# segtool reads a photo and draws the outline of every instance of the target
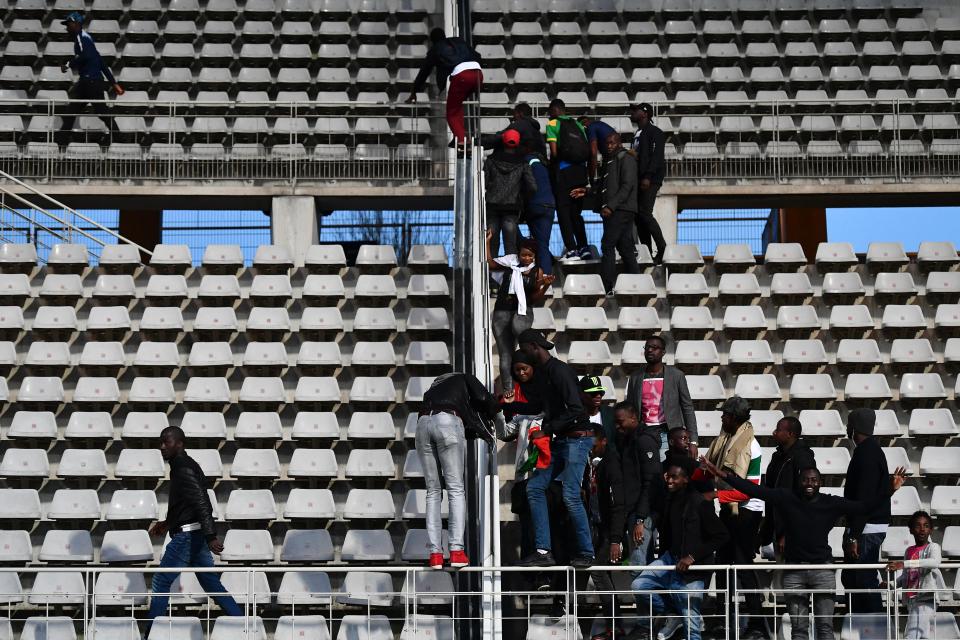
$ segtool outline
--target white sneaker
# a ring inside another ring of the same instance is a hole
[[[580,251],[576,249],[572,249],[563,253],[560,259],[565,261],[574,260],[579,260],[581,259],[580,255]]]
[[[657,640],[668,640],[674,636],[677,631],[683,627],[683,621],[681,617],[677,616],[673,616],[668,619],[664,627],[661,628],[657,635]]]

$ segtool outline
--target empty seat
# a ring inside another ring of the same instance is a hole
[[[695,375],[686,377],[692,400],[707,403],[717,402],[726,398],[726,394],[722,379],[716,375]]]
[[[385,449],[375,449],[371,450],[361,449],[353,449],[348,458],[345,471],[348,478],[393,478],[396,473],[395,465],[390,451]]]
[[[834,410],[802,410],[798,416],[802,426],[803,436],[822,437],[843,437],[846,433],[846,429],[838,411]]]
[[[956,248],[953,242],[947,241],[926,241],[920,243],[917,254],[917,262],[920,266],[922,271],[926,272],[935,271],[944,271],[956,264],[959,260]]]
[[[336,416],[333,412],[319,412],[301,411],[297,413],[291,433],[291,439],[295,440],[304,439],[339,439],[340,431]]]
[[[101,546],[100,555],[100,560],[105,563],[122,562],[136,562],[153,561],[155,557],[153,546],[149,534],[146,530],[111,530],[105,532]]]
[[[125,364],[125,356],[122,342],[89,342],[85,344],[79,360],[79,366],[89,373],[102,373],[116,375]]]
[[[255,306],[282,306],[292,298],[293,290],[289,277],[285,275],[255,275],[250,288],[250,302]]]
[[[14,414],[9,428],[7,432],[7,437],[12,439],[19,438],[52,439],[57,438],[57,425],[54,413],[47,411],[19,411]]]
[[[231,476],[238,478],[280,478],[280,464],[277,451],[273,449],[251,449],[241,448],[236,451],[231,469]]]
[[[48,373],[61,373],[71,365],[70,347],[65,343],[59,342],[34,342],[29,349],[24,363],[32,372],[41,374]]]
[[[32,328],[35,334],[54,340],[66,340],[75,331],[79,329],[76,313],[73,307],[43,306],[37,309]]]
[[[282,427],[279,414],[273,412],[243,412],[238,417],[234,435],[235,440],[252,439],[267,439],[280,440],[283,436]]]
[[[110,503],[106,510],[105,516],[106,520],[139,520],[154,519],[158,517],[159,510],[156,495],[153,491],[145,490],[131,490],[119,489],[114,492]]]
[[[945,447],[925,446],[921,454],[920,463],[920,473],[926,476],[933,475],[957,475],[960,471],[960,448],[954,447]]]
[[[734,394],[749,400],[771,400],[776,401],[781,399],[779,383],[773,374],[742,374],[737,377],[735,387]]]
[[[285,562],[296,563],[323,562],[333,560],[334,551],[329,532],[325,529],[290,529],[285,533],[280,553],[280,561]],[[278,603],[284,604],[279,596]],[[280,591],[284,591],[282,585]]]
[[[250,585],[249,572],[227,571],[222,574],[221,580],[226,590],[233,596],[237,603],[242,605],[255,600],[259,604],[270,604],[272,599],[270,587],[265,572],[253,572],[252,589]]]
[[[865,335],[874,329],[874,322],[869,310],[865,305],[834,305],[831,310],[829,325],[831,333],[838,335]]]
[[[63,387],[60,378],[48,377],[26,377],[22,380],[17,397],[17,401],[21,403],[42,404],[58,404],[63,402],[64,398]]]
[[[128,397],[128,403],[159,406],[167,406],[176,402],[176,397],[172,380],[166,377],[137,377],[132,381]]]
[[[92,478],[107,479],[107,459],[102,449],[67,449],[60,458],[60,464],[57,468],[57,475],[63,478]]]
[[[935,304],[944,303],[955,303],[960,301],[960,272],[932,272],[928,274],[925,289],[926,297],[928,301]]]
[[[284,509],[284,517],[291,519],[331,519],[335,517],[336,513],[333,495],[329,489],[314,489],[292,488],[288,497]],[[358,508],[362,507],[364,502],[357,503]],[[393,504],[391,498],[390,505]]]
[[[697,273],[671,273],[668,278],[666,288],[666,294],[668,298],[675,300],[679,303],[687,301],[698,301],[709,296],[709,289],[703,274]]]
[[[385,530],[359,530],[355,529],[347,532],[341,549],[341,559],[345,561],[392,561],[395,555],[395,549],[389,532]]]
[[[230,403],[230,389],[226,379],[218,377],[190,377],[183,395],[183,402],[207,406],[221,406]]]
[[[29,273],[37,264],[37,253],[35,245],[28,243],[19,244],[9,243],[2,243],[0,246],[0,268],[5,273],[20,271],[24,273]]]
[[[175,338],[178,333],[184,330],[183,318],[180,309],[175,307],[149,307],[144,310],[139,326],[140,332],[149,339],[160,339],[164,337]],[[200,309],[194,324],[195,330],[204,309]]]
[[[145,372],[170,373],[180,365],[180,356],[175,342],[156,342],[146,341],[140,343],[132,365]],[[195,346],[202,343],[194,343]]]
[[[828,402],[836,399],[836,392],[830,376],[826,374],[795,374],[791,380],[789,394],[791,401],[801,400],[803,401]]]
[[[765,315],[761,306],[727,306],[724,312],[723,323],[723,331],[731,337],[744,336],[754,336],[768,329]]]
[[[101,515],[100,504],[96,491],[92,489],[57,489],[47,509],[47,517],[52,520],[65,519],[99,519]]]
[[[327,244],[323,245],[311,245],[308,249],[305,258],[305,266],[310,273],[335,273],[346,266],[346,260],[342,245],[336,244]]]
[[[332,449],[299,448],[294,450],[291,456],[287,471],[287,475],[292,478],[317,478],[322,477],[333,478],[338,476],[338,467],[336,457]]]
[[[804,273],[774,273],[771,280],[770,289],[771,295],[775,300],[780,299],[786,302],[793,300],[798,301],[802,300],[813,295],[813,289],[808,276]]]
[[[40,449],[29,449],[11,448],[4,453],[0,465],[0,475],[11,477],[24,477],[45,478],[49,476],[50,468],[46,450]]]
[[[841,447],[813,447],[812,449],[818,468],[823,475],[845,475],[851,459],[851,455],[848,449]]]
[[[679,332],[684,335],[689,333],[704,335],[714,330],[714,323],[710,309],[706,307],[696,307],[674,306],[671,313],[670,326],[672,332]]]
[[[291,329],[290,319],[288,311],[284,308],[254,307],[250,312],[247,321],[246,328],[249,337],[256,340],[271,341],[280,341]]]
[[[396,299],[397,295],[396,285],[392,277],[385,275],[361,274],[357,280],[354,291],[354,299],[359,306],[388,306],[390,301]],[[307,294],[305,283],[304,292],[305,299]]]
[[[236,276],[230,275],[204,275],[201,280],[197,293],[198,298],[213,301],[218,301],[225,304],[230,304],[241,297],[241,290]]]
[[[25,564],[33,561],[32,545],[29,532],[21,530],[15,531],[0,531],[0,562],[11,563]]]
[[[317,571],[291,571],[284,573],[277,594],[277,603],[283,605],[329,605],[333,593],[329,578],[325,572]],[[305,618],[318,618],[322,621],[322,616],[306,616],[298,615],[294,618],[290,616],[283,616],[294,620],[293,629],[288,629],[287,633],[295,630],[300,638],[311,626],[301,627],[301,621]],[[319,635],[314,637],[329,638],[325,625],[319,625],[316,631]],[[279,619],[277,633],[282,633],[281,627],[282,623]],[[332,558],[332,545],[329,551]],[[291,640],[295,640],[294,636],[290,635]]]
[[[785,367],[809,367],[816,368],[827,363],[827,355],[822,341],[818,340],[805,340],[792,339],[785,341],[783,346],[782,355],[783,362]]]
[[[344,504],[342,514],[345,519],[393,519],[396,514],[394,503],[390,491],[383,489],[351,489]]]
[[[294,404],[303,403],[310,406],[330,406],[340,403],[341,397],[339,386],[335,378],[329,377],[308,377],[299,378],[294,395]],[[355,387],[360,378],[354,380]]]
[[[205,637],[199,618],[183,616],[158,616],[154,621],[147,640],[201,640]],[[181,575],[180,582],[187,576],[192,577],[195,586],[191,588],[191,592],[202,592],[200,585],[196,581],[195,574],[185,573]],[[171,588],[172,593],[179,581],[175,581]]]
[[[74,530],[52,529],[45,534],[38,558],[42,562],[58,563],[81,562],[91,562],[94,557],[94,551],[92,539],[89,531],[83,530]]]
[[[39,495],[36,489],[20,489],[2,488],[0,492],[0,518],[7,520],[36,520],[42,517]]]
[[[869,400],[878,401],[892,398],[892,394],[884,374],[851,373],[846,379],[844,392],[845,400]]]
[[[890,360],[891,364],[914,370],[922,371],[924,367],[935,363],[935,355],[928,339],[895,339],[892,343],[890,351]],[[948,359],[945,352],[945,361]]]
[[[140,477],[155,477],[160,478],[164,477],[165,465],[158,449],[124,449],[120,454],[116,463],[114,473],[117,478]]]
[[[340,628],[336,640],[389,640],[394,637],[389,620],[386,615],[374,615],[366,614],[362,615],[350,614],[344,615],[340,622]]]
[[[163,306],[173,306],[180,303],[189,297],[189,292],[184,275],[152,275],[149,280],[146,288],[144,296],[154,302]]]
[[[206,270],[211,273],[224,273],[222,274],[234,273],[243,266],[244,262],[242,251],[240,245],[222,244],[210,244],[205,247],[201,263]]]
[[[226,425],[223,413],[213,412],[186,411],[181,420],[181,427],[188,438],[209,439],[216,439],[221,440],[226,438]]]
[[[938,400],[946,398],[946,391],[939,374],[933,373],[926,374],[920,373],[906,373],[901,377],[900,392],[901,399],[914,400]]]
[[[838,344],[836,357],[838,365],[846,365],[850,368],[865,371],[869,371],[883,363],[877,341],[870,339],[844,339]]]
[[[917,294],[917,288],[914,283],[912,276],[908,273],[877,273],[874,283],[874,295],[878,298],[880,302],[891,301],[904,302]]]
[[[129,412],[126,416],[121,434],[122,438],[158,438],[163,429],[170,425],[167,416],[164,412]],[[109,413],[101,412],[97,414],[99,420],[103,420],[102,416],[106,416],[106,421],[110,421]],[[78,414],[73,413],[71,419]]]
[[[136,288],[132,277],[128,274],[118,274],[116,275],[102,275],[97,278],[92,293],[93,298],[101,298],[107,304],[126,304],[132,299],[136,297]]]
[[[822,290],[822,294],[825,300],[833,300],[839,302],[849,303],[859,297],[864,295],[865,291],[862,281],[858,273],[853,272],[851,273],[826,273],[823,279]]]
[[[226,534],[224,540],[224,548],[221,556],[223,560],[230,562],[272,562],[274,558],[274,546],[269,531],[263,530],[230,529]]]
[[[347,573],[345,577],[341,589],[342,594],[337,599],[340,604],[384,607],[391,606],[395,598],[392,580],[389,573],[361,571]],[[341,620],[341,625],[345,624]]]
[[[957,426],[949,409],[944,408],[932,409],[916,408],[911,411],[908,431],[911,436],[956,436],[958,432]]]
[[[677,365],[686,370],[697,370],[705,368],[709,369],[720,364],[720,358],[716,347],[716,343],[710,340],[681,340],[676,343],[674,358]],[[640,351],[637,356],[643,361],[642,343],[640,343]],[[627,358],[625,345],[623,358]]]
[[[900,242],[871,242],[868,247],[866,258],[866,264],[871,270],[880,271],[896,271],[902,266],[908,264],[909,260]]]

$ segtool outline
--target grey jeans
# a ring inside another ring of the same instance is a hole
[[[792,640],[809,640],[809,605],[811,594],[802,592],[808,589],[821,592],[812,594],[816,635],[816,640],[834,640],[833,619],[835,605],[836,579],[835,571],[825,569],[783,571],[782,586],[786,594],[788,612],[790,617],[792,632]]]
[[[494,311],[492,319],[492,329],[499,357],[500,379],[501,388],[505,391],[513,389],[512,368],[512,357],[517,345],[517,336],[523,331],[532,327],[533,321],[533,309],[528,306],[526,315],[522,316],[513,311]]]
[[[449,507],[449,542],[451,550],[463,550],[463,545],[466,506],[464,485],[466,442],[463,424],[459,417],[448,413],[419,416],[415,439],[415,447],[422,465],[426,489],[426,527],[431,553],[442,553],[442,526],[441,507],[442,499],[441,474],[448,493]]]

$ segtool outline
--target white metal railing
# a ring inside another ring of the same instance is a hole
[[[830,616],[831,628],[840,630],[841,638],[900,640],[905,620],[902,590],[884,564],[783,565],[770,563],[747,566],[716,565],[691,567],[690,571],[703,577],[707,587],[702,591],[635,591],[627,587],[604,592],[589,588],[586,577],[595,572],[610,572],[615,582],[641,571],[670,571],[673,567],[600,566],[581,571],[570,568],[471,567],[450,573],[453,590],[417,589],[419,575],[437,575],[427,567],[315,565],[265,566],[222,566],[206,569],[170,569],[134,566],[114,567],[1,567],[0,578],[6,588],[0,588],[0,615],[16,621],[26,617],[70,613],[85,638],[97,619],[123,617],[145,625],[149,590],[104,590],[97,587],[102,576],[167,573],[242,573],[247,588],[230,591],[244,611],[244,626],[273,622],[281,616],[322,615],[332,638],[334,624],[342,624],[343,616],[358,613],[373,622],[377,616],[411,630],[427,615],[437,616],[452,629],[465,620],[483,624],[483,638],[501,637],[487,618],[489,609],[481,608],[482,621],[465,614],[467,598],[491,599],[503,605],[503,637],[517,637],[521,628],[542,627],[552,629],[551,637],[576,639],[598,622],[612,625],[615,639],[632,629],[649,628],[678,615],[673,611],[656,620],[650,616],[654,595],[677,594],[699,601],[706,597],[702,612],[705,624],[728,640],[738,640],[747,618],[739,597],[746,592],[737,588],[741,571],[767,572],[775,576],[791,570],[827,569],[836,573],[846,569],[874,570],[885,574],[887,586],[874,590],[791,590],[780,587],[761,589],[763,623],[779,638],[790,637],[784,632],[789,623],[784,608],[784,597],[831,595],[832,602],[840,605]],[[267,577],[297,571],[326,573],[342,583],[325,591],[282,592],[269,587],[263,592],[257,585],[257,574]],[[18,580],[41,574],[62,574],[71,570],[82,575],[82,593],[40,593],[29,588],[14,592],[6,575],[15,574]],[[207,593],[173,592],[167,613],[184,612],[201,619],[209,627],[220,612]],[[927,590],[933,597],[935,623],[932,637],[938,640],[957,639],[952,589]],[[390,575],[391,589],[367,592],[351,592],[341,585],[348,574],[363,571]],[[854,593],[875,593],[883,599],[881,611],[870,614],[849,614],[849,601]],[[457,584],[471,573],[493,574],[497,582],[485,582],[482,593],[462,590]],[[597,598],[608,594],[618,599],[611,620],[598,607]],[[956,570],[960,564],[943,562],[941,569]],[[129,640],[140,640],[139,632],[133,626]],[[176,601],[196,597],[204,598],[203,603]],[[711,586],[711,576],[724,578],[715,586]],[[540,588],[546,578],[548,588]]]
[[[152,255],[151,251],[114,231],[23,181],[5,172],[0,169],[0,229],[3,233],[14,232],[20,234],[25,227],[29,241],[45,249],[50,248],[38,230],[53,238],[70,244],[83,238],[93,247],[102,247],[108,244],[130,244],[143,254]],[[42,202],[48,203],[46,208],[39,205],[10,188],[4,181],[18,187],[24,192],[31,194]],[[101,237],[90,233],[87,229],[94,231],[112,240],[108,242]],[[16,241],[20,238],[11,238],[4,235],[4,241]]]
[[[0,167],[30,179],[79,181],[190,182],[250,181],[283,184],[362,181],[378,184],[447,185],[452,172],[446,147],[449,137],[439,101],[409,105],[376,103],[216,102],[155,102],[111,101],[107,120],[142,118],[144,124],[115,129],[98,119],[95,129],[75,132],[74,139],[99,143],[68,151],[65,144],[56,145],[58,116],[76,107],[68,100],[0,100],[0,110],[7,116],[26,118],[41,117],[40,124],[0,133],[0,145],[14,143],[15,153],[0,153]],[[809,180],[848,182],[866,179],[891,182],[938,181],[960,178],[960,110],[954,100],[864,99],[705,101],[654,102],[655,121],[668,135],[668,181],[702,180],[768,183]],[[623,133],[633,136],[625,104],[591,102],[567,105],[569,114],[587,113],[608,121]],[[508,125],[509,105],[484,103],[479,108],[480,132],[493,135]],[[362,118],[380,118],[389,124],[383,129],[368,129]],[[105,152],[110,142],[136,142],[132,147]],[[539,120],[546,120],[546,103],[531,104]],[[208,128],[209,119],[223,120],[214,129]],[[224,150],[210,155],[210,143]],[[284,127],[267,123],[283,118]]]

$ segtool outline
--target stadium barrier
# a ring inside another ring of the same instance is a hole
[[[726,628],[727,617],[746,624],[739,579],[742,571],[754,571],[771,578],[774,586],[759,590],[764,599],[763,616],[773,638],[790,638],[790,623],[784,607],[785,596],[798,594],[777,586],[780,573],[794,569],[828,569],[837,573],[844,569],[880,570],[888,586],[874,591],[838,588],[830,591],[837,605],[832,624],[843,640],[901,639],[906,618],[902,590],[885,564],[841,565],[789,565],[772,563],[749,566],[716,565],[692,567],[690,571],[704,575],[708,586],[703,592],[677,591],[632,591],[629,586],[601,593],[587,584],[590,572],[611,572],[615,584],[628,583],[640,570],[665,571],[673,567],[598,566],[586,571],[569,568],[472,567],[452,572],[438,572],[425,567],[314,565],[264,566],[220,566],[186,571],[129,565],[121,567],[0,567],[0,614],[17,624],[77,625],[83,638],[95,638],[97,623],[126,621],[125,632],[110,631],[110,640],[142,640],[134,621],[144,623],[148,596],[147,578],[157,573],[182,573],[180,588],[171,593],[170,615],[154,623],[194,625],[193,635],[178,629],[179,635],[225,637],[224,633],[253,630],[253,638],[263,639],[265,626],[308,624],[324,626],[331,639],[355,637],[336,630],[346,625],[366,626],[368,637],[379,637],[387,629],[402,630],[400,638],[415,638],[419,626],[432,631],[425,636],[441,639],[460,637],[460,625],[484,622],[465,613],[470,610],[489,611],[489,607],[467,607],[467,600],[503,603],[502,629],[488,627],[483,638],[517,637],[517,625],[527,626],[527,638],[588,638],[602,618],[597,596],[610,594],[616,598],[614,637],[632,631],[637,624],[650,627],[677,615],[651,618],[653,597],[675,592],[686,598],[703,598],[703,628],[727,640],[739,640],[740,628]],[[229,589],[245,612],[242,621],[223,616],[190,573],[232,573]],[[954,588],[935,590],[933,638],[943,640],[959,638],[953,611]],[[849,601],[854,593],[879,593],[884,609],[878,614],[849,614]],[[466,591],[461,588],[475,572],[499,578],[483,581],[483,590]],[[270,590],[267,576],[302,574],[303,580],[282,581],[277,591]],[[21,578],[47,587],[21,589]],[[50,630],[44,637],[53,640],[69,637]],[[958,570],[959,563],[942,563],[941,570]],[[816,620],[810,606],[811,631]],[[315,630],[308,637],[326,637]],[[332,576],[340,586],[330,587]]]

